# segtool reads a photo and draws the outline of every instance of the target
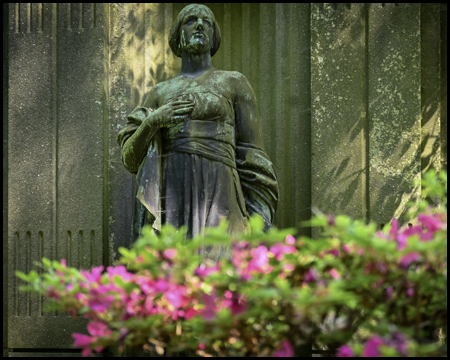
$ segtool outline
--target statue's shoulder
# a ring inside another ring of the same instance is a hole
[[[216,77],[220,77],[224,80],[227,81],[248,81],[246,77],[241,73],[237,71],[217,70],[216,68],[215,72],[214,72]]]
[[[250,93],[254,93],[251,85],[249,81],[245,75],[237,71],[229,71],[219,70],[217,76],[222,78],[222,83],[227,84],[230,91],[232,93],[236,96],[246,96]]]

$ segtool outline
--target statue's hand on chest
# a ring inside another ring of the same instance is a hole
[[[188,100],[175,100],[165,104],[157,109],[152,111],[152,113],[147,117],[145,121],[149,122],[149,124],[161,128],[172,126],[187,119],[190,115],[194,108],[194,101]]]

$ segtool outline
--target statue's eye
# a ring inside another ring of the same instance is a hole
[[[211,22],[207,19],[203,20],[203,22],[207,24],[209,26],[211,26]]]
[[[194,22],[198,19],[197,18],[193,16],[189,16],[191,17],[187,18],[186,22],[185,22],[186,24]]]

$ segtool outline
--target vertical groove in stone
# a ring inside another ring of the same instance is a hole
[[[361,165],[363,170],[362,181],[362,188],[364,193],[362,199],[362,212],[367,223],[370,221],[370,206],[369,183],[369,172],[370,168],[369,157],[369,110],[369,99],[368,94],[369,90],[368,86],[369,62],[368,63],[369,56],[368,52],[369,50],[368,41],[369,37],[368,30],[368,10],[369,4],[364,4],[361,14],[362,29],[361,44],[363,51],[362,58],[363,64],[362,84],[363,98],[361,119],[362,121],[363,136],[361,141],[362,147],[361,151],[362,153],[362,163]]]
[[[13,277],[14,285],[14,314],[15,316],[19,316],[19,285],[20,279],[16,276]],[[14,268],[13,266],[14,271],[19,268],[19,249],[20,233],[16,231],[15,235],[14,250]]]
[[[20,3],[19,8],[19,32],[24,33],[26,33],[28,30],[28,17],[29,13],[28,8],[28,3]]]
[[[289,4],[290,21],[289,34],[289,59],[290,95],[291,103],[288,115],[291,119],[290,128],[289,146],[292,147],[291,157],[289,160],[292,204],[291,202],[292,221],[286,225],[299,227],[300,221],[309,219],[310,215],[311,191],[311,164],[310,160],[311,152],[311,100],[310,83],[311,79],[310,58],[310,4]],[[301,235],[310,235],[309,229],[301,229]]]
[[[243,74],[250,80],[250,70],[253,64],[254,59],[252,59],[250,53],[251,49],[250,40],[250,8],[254,4],[243,3],[241,12],[242,16],[241,21],[242,19],[242,29],[241,33],[242,39],[242,47],[240,51],[242,55],[241,58],[241,63],[240,67]]]
[[[221,44],[218,51],[212,59],[213,65],[216,69],[224,70],[224,39],[223,35],[224,27],[224,3],[212,3],[206,5],[213,11],[216,21],[219,25],[221,33],[222,39]]]
[[[278,3],[276,6],[276,31],[277,39],[275,48],[276,50],[276,67],[274,72],[276,73],[276,79],[274,83],[276,87],[276,111],[277,123],[274,127],[276,140],[289,138],[290,119],[287,112],[290,107],[290,101],[289,96],[290,84],[289,75],[287,71],[289,67],[288,44],[289,19],[285,5]],[[280,191],[282,198],[279,198],[283,205],[278,208],[278,224],[283,228],[290,219],[287,211],[290,206],[291,199],[291,188],[288,164],[289,164],[290,150],[286,141],[277,141],[275,156],[274,160],[276,165]]]
[[[40,262],[43,257],[44,257],[44,239],[43,232],[39,230],[38,237],[38,243],[39,249],[38,258]],[[40,294],[38,300],[38,316],[43,316],[43,296],[44,295]],[[43,269],[39,266],[38,271],[40,277],[43,273]]]
[[[14,25],[15,23],[14,32],[17,33],[19,32],[20,14],[20,10],[19,3],[15,3],[15,10],[14,15],[15,13],[15,18]]]
[[[67,3],[67,30],[71,30],[72,16],[72,3]]]
[[[272,88],[275,81],[276,51],[274,51],[276,44],[275,32],[273,31],[273,27],[266,26],[266,24],[273,24],[273,16],[275,13],[275,4],[261,4],[260,17],[260,52],[259,56],[261,57],[260,64],[260,94],[261,100],[260,105],[260,113],[263,129],[267,129],[263,133],[264,142],[266,150],[278,173],[279,171],[276,162],[275,155],[276,143],[272,132],[277,122],[275,108],[276,101],[275,96],[276,89]]]
[[[96,3],[92,3],[92,26],[93,28],[96,27],[96,20],[97,22],[96,13]]]
[[[26,235],[26,243],[25,252],[26,256],[25,271],[26,274],[29,274],[31,269],[31,232],[27,230]],[[27,295],[26,302],[26,314],[27,316],[31,316],[31,292],[27,292],[26,295]]]
[[[39,3],[31,3],[30,6],[31,13],[30,14],[30,32],[33,33],[38,33],[40,29],[39,28],[39,22],[40,8],[41,4]]]
[[[43,5],[44,4],[40,3],[38,5],[38,32],[43,32]]]
[[[52,215],[52,236],[49,240],[51,243],[51,247],[53,251],[51,251],[50,258],[56,259],[58,250],[57,247],[58,221],[57,217],[58,203],[58,106],[59,108],[58,99],[58,90],[57,67],[57,48],[58,26],[58,4],[54,3],[51,8],[52,18],[51,24],[52,28],[52,59],[51,63],[52,83],[52,96],[53,128],[52,159],[53,174]]]
[[[90,253],[91,255],[90,268],[94,267],[96,254],[95,247],[95,231],[93,230],[91,230],[90,237]]]
[[[81,29],[83,28],[83,3],[79,3],[79,13],[78,24],[78,28]]]
[[[67,231],[67,265],[69,266],[73,266],[72,261],[72,233],[71,231]]]
[[[76,263],[77,269],[81,269],[82,259],[84,257],[83,248],[83,232],[81,229],[78,233],[78,237],[76,247],[77,245],[77,254],[78,252],[77,261],[77,265]]]
[[[27,9],[27,33],[30,33],[31,31],[31,3],[27,3],[26,5]]]
[[[231,70],[231,13],[231,3],[225,3],[224,6],[223,28],[222,31],[222,43],[221,47],[223,47],[223,63],[224,65],[223,70]]]

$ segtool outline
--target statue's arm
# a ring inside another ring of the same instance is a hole
[[[122,149],[121,154],[123,163],[126,169],[132,173],[136,173],[141,163],[145,156],[151,141],[159,128],[159,125],[157,121],[152,121],[152,109],[157,108],[157,100],[155,88],[153,88],[148,95],[144,103],[145,107],[137,107],[128,117],[128,123],[126,127],[130,129],[131,136],[128,136],[122,141],[121,146]]]
[[[235,103],[234,101],[235,115],[236,144],[243,143],[250,144],[262,150],[264,149],[261,126],[258,112],[256,98],[253,90],[249,82],[245,76],[239,73],[236,73],[234,86],[235,90]]]
[[[133,173],[136,173],[148,150],[150,143],[158,130],[163,127],[185,120],[189,115],[193,108],[193,101],[183,101],[179,100],[171,102],[158,108],[158,103],[157,86],[154,86],[144,101],[144,106],[137,107],[128,117],[128,123],[124,130],[124,135],[119,134],[118,140],[121,146],[122,152],[122,160],[127,170]]]
[[[251,215],[257,213],[264,219],[266,230],[271,228],[278,201],[278,187],[276,175],[274,167],[268,156],[264,150],[261,125],[257,110],[256,97],[250,84],[244,75],[238,73],[236,80],[238,80],[235,86],[235,119],[236,141],[236,166],[239,176],[248,214]]]

